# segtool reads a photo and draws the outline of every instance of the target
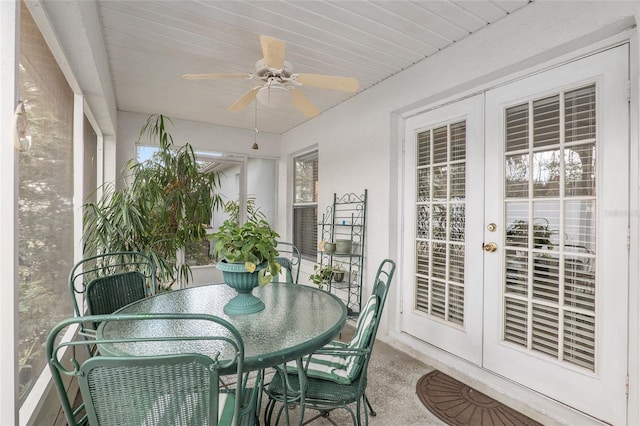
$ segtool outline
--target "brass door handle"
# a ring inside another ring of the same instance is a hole
[[[498,247],[496,243],[492,242],[485,244],[483,244],[483,249],[488,252],[494,252],[496,251]]]

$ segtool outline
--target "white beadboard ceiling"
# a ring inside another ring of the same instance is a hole
[[[252,73],[256,61],[262,57],[259,35],[267,35],[286,41],[286,59],[293,64],[293,72],[337,75],[357,78],[361,92],[528,4],[529,0],[495,1],[409,1],[403,0],[381,1],[162,1],[98,0],[104,34],[119,110],[149,114],[157,111],[170,117],[241,128],[254,129],[254,103],[241,112],[230,112],[226,108],[256,84],[256,80],[182,80],[184,73]],[[293,105],[277,110],[259,105],[257,113],[259,130],[281,134],[307,120]],[[331,90],[302,87],[303,93],[323,112],[355,94]]]

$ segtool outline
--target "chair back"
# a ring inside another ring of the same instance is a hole
[[[77,263],[70,272],[68,280],[76,316],[83,316],[85,303],[89,315],[109,314],[133,302],[156,293],[156,280],[155,265],[146,254],[138,252],[115,252],[102,254],[86,258]]]
[[[243,380],[244,346],[238,331],[228,322],[218,317],[201,314],[141,314],[137,315],[103,315],[71,318],[58,324],[49,334],[46,345],[46,355],[68,424],[115,425],[135,424],[140,425],[239,425],[241,406],[245,393]],[[134,327],[140,321],[158,321],[158,327],[154,327],[154,336],[135,339],[117,339],[95,338],[92,344],[113,346],[126,341],[128,350],[140,348],[140,354],[116,356],[102,355],[83,360],[84,351],[77,351],[76,346],[85,345],[83,340],[67,340],[73,327],[97,323],[128,322],[121,326]],[[199,351],[192,353],[152,355],[145,353],[151,342],[162,342],[167,340],[181,340]],[[181,326],[163,330],[162,320],[198,321],[202,326],[203,336],[186,336],[180,334]],[[65,378],[77,379],[84,405],[74,410],[66,392],[67,386]],[[238,385],[234,393],[229,394],[219,391],[220,374],[234,374]],[[217,331],[211,334],[212,327]]]
[[[361,349],[367,349],[368,353],[362,358],[362,364],[359,376],[356,378],[362,391],[366,388],[367,372],[368,365],[376,338],[378,328],[389,291],[390,285],[395,272],[395,262],[390,259],[384,259],[381,263],[375,276],[372,292],[370,297],[375,297],[377,303],[375,305],[375,314],[372,316],[371,323],[366,323],[366,312],[361,312],[355,332],[354,337],[361,333],[363,328],[370,327],[370,332],[366,333],[368,335],[368,339],[362,343]],[[351,346],[354,342],[352,341]]]
[[[276,419],[276,425],[284,410],[288,424],[288,405],[292,403],[301,405],[300,417],[304,418],[304,410],[308,408],[319,411],[319,415],[305,421],[304,425],[318,418],[328,418],[329,412],[339,408],[345,409],[350,413],[354,424],[361,425],[361,404],[366,403],[371,411],[371,416],[376,416],[365,393],[367,384],[367,371],[378,328],[395,270],[395,262],[386,258],[380,265],[375,277],[372,292],[359,313],[358,321],[352,340],[348,343],[340,341],[333,341],[303,359],[301,367],[300,362],[286,364],[283,368],[277,367],[278,373],[265,390],[269,400],[265,409],[265,423],[270,424],[276,403],[282,404]],[[357,407],[355,412],[348,406],[355,402]],[[365,424],[368,424],[368,413],[365,408]],[[307,374],[301,375],[301,368]]]
[[[285,282],[290,283],[298,283],[301,259],[301,255],[298,248],[294,244],[287,242],[278,242],[276,248],[279,252],[279,256],[275,260],[280,264],[282,269],[285,274]],[[278,281],[278,277],[273,277],[274,282]]]

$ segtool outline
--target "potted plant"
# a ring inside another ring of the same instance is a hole
[[[333,280],[338,283],[343,281],[345,274],[345,270],[341,262],[336,262],[333,266]]]
[[[236,221],[227,219],[217,231],[209,235],[210,239],[214,241],[214,250],[219,261],[215,267],[222,271],[225,283],[237,291],[238,295],[225,306],[224,311],[228,314],[245,314],[258,312],[264,309],[264,303],[258,298],[250,294],[257,285],[264,285],[280,272],[280,265],[275,259],[279,254],[276,248],[279,236],[264,219],[258,220],[250,220],[241,225]]]
[[[328,264],[324,265],[316,264],[314,266],[314,273],[310,275],[310,281],[317,285],[321,290],[325,285],[329,285],[332,279],[333,273],[333,269],[332,265]]]
[[[165,124],[172,123],[170,119],[158,114],[150,115],[140,132],[140,139],[147,135],[151,141],[157,141],[159,150],[146,162],[138,162],[134,159],[129,160],[122,177],[129,185],[119,185],[112,181],[102,186],[103,195],[95,202],[89,202],[84,205],[83,241],[85,257],[99,253],[135,251],[146,253],[155,264],[159,282],[162,288],[170,288],[177,279],[188,281],[191,275],[189,264],[177,262],[177,253],[188,245],[198,243],[206,239],[206,229],[211,219],[212,211],[223,207],[223,201],[215,190],[219,185],[218,173],[204,171],[191,146],[187,144],[177,148]]]

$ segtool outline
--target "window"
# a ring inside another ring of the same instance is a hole
[[[318,191],[318,156],[317,151],[294,158],[294,189],[293,212],[293,242],[298,248],[303,258],[315,261],[317,253],[317,221],[318,213],[317,209]]]
[[[32,141],[32,149],[19,155],[19,314],[19,396],[21,405],[45,367],[44,344],[48,331],[58,322],[72,313],[71,297],[67,285],[67,276],[74,259],[73,210],[73,109],[74,95],[35,23],[26,7],[21,7],[20,36],[20,98],[25,101]]]

